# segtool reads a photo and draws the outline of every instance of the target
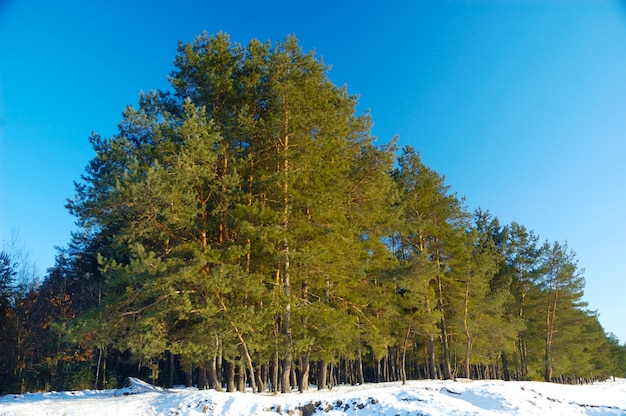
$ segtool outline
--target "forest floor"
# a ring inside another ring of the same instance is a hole
[[[229,393],[189,388],[162,389],[132,378],[129,387],[115,390],[38,393],[0,397],[0,416],[39,416],[46,415],[83,416],[154,416],[245,415],[328,415],[383,415],[387,416],[406,415],[438,416],[453,415],[626,415],[626,379],[618,379],[583,385],[565,385],[537,382],[476,381],[469,382],[449,381],[410,381],[405,385],[398,383],[370,384],[359,386],[336,386],[331,390],[320,391],[313,389],[303,393],[277,394]]]

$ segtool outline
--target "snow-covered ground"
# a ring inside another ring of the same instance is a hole
[[[330,391],[311,390],[302,394],[296,393],[278,395],[243,393],[229,393],[180,388],[172,389],[161,389],[134,379],[130,387],[118,390],[26,394],[0,397],[0,416],[39,416],[43,415],[76,416],[139,416],[254,415],[383,415],[387,416],[406,415],[551,415],[626,415],[626,378],[587,385],[573,386],[534,382],[475,381],[471,382],[439,381],[410,381],[404,387],[400,383],[372,384],[360,386],[338,386]]]

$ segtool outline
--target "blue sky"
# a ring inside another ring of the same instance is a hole
[[[253,38],[276,41],[291,33],[297,36],[305,50],[315,50],[332,68],[329,75],[334,84],[347,85],[349,92],[360,95],[360,111],[370,110],[375,124],[372,132],[384,143],[398,134],[400,146],[409,144],[421,151],[424,162],[446,177],[453,190],[466,197],[468,209],[487,208],[504,223],[515,221],[533,230],[544,240],[567,242],[576,254],[587,281],[585,299],[599,312],[602,325],[626,342],[626,270],[621,262],[626,256],[626,187],[626,7],[623,2],[598,0],[580,1],[340,1],[229,1],[74,1],[0,0],[0,240],[9,241],[13,230],[29,249],[42,274],[54,263],[55,246],[66,246],[75,221],[64,208],[65,200],[75,195],[73,186],[94,154],[87,140],[92,130],[106,136],[114,135],[124,106],[137,103],[139,90],[166,89],[178,40],[188,42],[203,31],[229,33],[234,41],[246,43]]]

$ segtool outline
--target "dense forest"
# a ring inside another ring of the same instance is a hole
[[[125,108],[117,135],[107,139],[95,134],[89,138],[95,152],[67,205],[80,227],[41,282],[19,285],[21,261],[8,251],[0,252],[0,393],[115,387],[128,376],[138,376],[164,386],[183,384],[215,389],[287,392],[342,383],[394,381],[419,378],[460,378],[578,382],[611,376],[626,376],[626,346],[605,331],[583,301],[584,278],[573,251],[563,242],[541,241],[537,234],[518,223],[503,224],[487,210],[469,211],[440,174],[423,164],[419,152],[410,147],[398,148],[395,140],[381,145],[371,135],[371,115],[357,113],[357,98],[328,80],[328,67],[312,53],[304,53],[294,37],[273,44],[251,41],[247,46],[236,44],[225,34],[203,34],[189,44],[180,43],[170,78],[171,90],[141,93],[138,106]]]

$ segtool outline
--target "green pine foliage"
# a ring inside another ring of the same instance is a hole
[[[90,140],[96,151],[67,206],[81,227],[39,288],[14,291],[12,258],[0,253],[1,335],[0,393],[45,389],[112,387],[130,374],[163,385],[185,384],[218,389],[285,392],[342,383],[452,377],[522,379],[570,382],[625,374],[626,347],[604,332],[595,314],[581,301],[585,282],[572,250],[559,242],[539,244],[537,236],[520,224],[501,225],[488,211],[470,214],[441,175],[423,164],[418,152],[408,146],[398,153],[394,141],[379,145],[371,134],[371,115],[357,113],[357,97],[329,82],[327,66],[315,54],[303,52],[294,36],[273,44],[254,40],[245,46],[232,42],[227,34],[202,34],[190,43],[179,43],[169,92],[155,91],[140,95],[138,106],[125,108],[118,133],[107,139],[94,134]]]

